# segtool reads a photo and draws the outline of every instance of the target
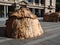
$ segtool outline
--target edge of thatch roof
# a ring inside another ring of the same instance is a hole
[[[10,15],[10,17],[14,17],[14,16],[18,18],[29,18],[36,19],[38,17],[34,14],[29,10],[30,13],[26,15],[25,15],[23,11],[19,12],[21,9],[19,9],[15,11]],[[29,9],[29,8],[28,7],[28,9]]]

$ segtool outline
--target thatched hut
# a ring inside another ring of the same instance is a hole
[[[44,21],[49,22],[56,22],[60,21],[60,16],[58,12],[55,12],[51,13],[45,13],[44,17],[43,18]]]
[[[30,8],[24,7],[19,8],[21,9],[16,10],[13,12],[12,12],[10,16],[6,22],[6,33],[5,33],[7,37],[9,37],[19,39],[23,39],[35,37],[39,36],[43,34],[43,30],[41,26],[39,20],[38,22],[37,16],[32,13],[29,9]]]

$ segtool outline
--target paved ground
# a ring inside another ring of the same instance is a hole
[[[37,38],[30,39],[22,40],[17,40],[9,38],[4,37],[4,31],[3,31],[5,28],[4,29],[5,25],[4,26],[5,22],[1,21],[3,22],[0,21],[0,45],[60,45],[60,22],[41,22],[43,21],[40,22],[45,33],[41,36]]]

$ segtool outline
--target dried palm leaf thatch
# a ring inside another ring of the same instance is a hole
[[[50,13],[45,13],[43,17],[43,21],[49,22],[50,20]]]
[[[49,13],[51,14],[47,13],[45,14],[43,18],[44,21],[51,22],[58,22],[60,19],[59,14],[56,12],[52,12],[54,13]]]
[[[30,8],[21,8],[17,10],[12,13],[11,16],[16,16],[18,18],[31,18],[34,19],[38,17],[32,13],[29,9]]]
[[[43,30],[41,26],[39,20],[38,22],[37,16],[32,13],[31,12],[29,9],[30,8],[21,8],[17,10],[10,15],[10,17],[6,22],[6,33],[7,37],[9,37],[19,39],[23,39],[35,37],[39,36],[43,34]]]
[[[57,12],[54,12],[50,14],[50,20],[51,22],[55,22],[59,21],[59,16]]]

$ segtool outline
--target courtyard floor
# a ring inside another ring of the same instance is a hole
[[[10,38],[6,38],[4,35],[5,24],[4,26],[5,22],[5,21],[0,21],[0,45],[60,45],[60,22],[46,22],[40,21],[42,27],[44,31],[44,34],[39,37],[31,39],[19,40],[14,39]]]

